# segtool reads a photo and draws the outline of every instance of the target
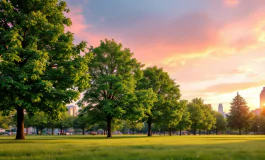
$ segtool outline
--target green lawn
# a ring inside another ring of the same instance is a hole
[[[160,136],[149,137],[143,136],[115,136],[110,139],[108,139],[102,136],[28,136],[26,141],[19,141],[13,140],[15,137],[5,136],[0,136],[0,159],[6,160],[11,159],[39,159],[52,160],[59,159],[63,160],[98,159],[106,159],[117,160],[121,159],[142,160],[153,160],[157,159],[170,160],[211,160],[209,159],[218,160],[265,160],[265,136],[211,136]]]

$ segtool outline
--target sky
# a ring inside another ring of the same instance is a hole
[[[264,0],[67,0],[68,6],[72,12],[66,14],[72,21],[72,26],[66,29],[75,34],[75,42],[78,43],[82,40],[87,41],[89,45],[98,46],[101,40],[108,39],[113,39],[118,42],[122,43],[124,48],[130,48],[133,53],[135,58],[147,66],[155,66],[162,67],[180,86],[182,99],[190,100],[196,97],[202,97],[205,103],[212,105],[213,109],[217,110],[218,104],[222,103],[224,107],[224,111],[228,112],[230,107],[230,103],[235,96],[237,92],[245,98],[251,110],[259,107],[259,96],[261,91],[265,85],[265,16],[265,5]]]

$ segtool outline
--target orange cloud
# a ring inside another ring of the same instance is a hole
[[[256,87],[263,86],[265,85],[265,81],[260,81],[256,82],[247,82],[231,83],[220,84],[212,86],[211,86],[203,90],[203,92],[216,93],[229,93],[231,92],[243,90]]]
[[[135,57],[142,61],[146,63],[154,63],[156,64],[163,63],[166,65],[172,65],[176,60],[195,57],[200,57],[201,53],[206,54],[215,46],[218,45],[219,41],[220,41],[217,28],[212,20],[205,14],[201,12],[196,13],[188,14],[176,18],[169,22],[165,23],[157,23],[157,19],[149,19],[142,23],[136,25],[133,29],[129,29],[125,31],[124,43],[130,47],[135,53]],[[151,24],[157,24],[155,25],[149,25]]]

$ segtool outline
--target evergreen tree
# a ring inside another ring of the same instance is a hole
[[[228,126],[233,129],[238,129],[239,131],[239,135],[243,134],[242,133],[242,129],[250,128],[252,119],[252,115],[249,110],[249,108],[247,105],[247,103],[244,98],[237,93],[237,94],[234,98],[231,103],[231,106],[229,115],[227,115],[227,118]]]

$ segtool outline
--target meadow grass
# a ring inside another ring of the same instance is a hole
[[[0,136],[0,159],[6,160],[13,159],[25,160],[29,159],[58,160],[104,160],[120,160],[124,159],[133,160],[154,160],[158,159],[169,160],[265,160],[265,136],[212,136],[214,135],[206,136],[155,136],[151,137],[143,136],[115,136],[112,138],[108,139],[103,136],[60,136],[27,136],[25,141],[15,141],[13,136]]]

